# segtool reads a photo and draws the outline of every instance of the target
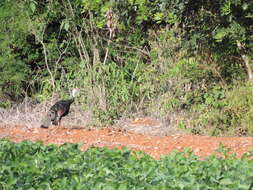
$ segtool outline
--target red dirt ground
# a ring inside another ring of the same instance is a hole
[[[75,143],[79,142],[84,143],[81,150],[85,150],[91,146],[96,146],[101,147],[105,146],[111,148],[118,148],[127,147],[133,150],[140,150],[146,152],[156,159],[159,159],[161,155],[169,154],[174,149],[181,151],[187,147],[191,148],[197,156],[198,156],[202,159],[207,156],[213,154],[221,142],[223,144],[227,147],[231,148],[231,153],[235,153],[239,157],[253,148],[253,138],[249,137],[211,137],[207,136],[185,135],[181,134],[169,136],[150,136],[128,132],[111,128],[93,129],[79,129],[57,128],[59,129],[52,128],[48,129],[36,128],[28,128],[21,126],[6,127],[2,126],[0,129],[0,138],[8,138],[15,142],[19,142],[23,140],[42,141],[46,144],[51,143],[58,145],[68,142]]]

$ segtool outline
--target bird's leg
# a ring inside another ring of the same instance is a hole
[[[59,129],[59,121],[57,125],[54,129],[53,132],[55,132]],[[52,133],[54,134],[56,133]]]
[[[53,131],[55,132],[56,131],[61,127],[61,118],[62,117],[58,116],[59,120],[58,119],[57,125]]]
[[[59,126],[57,125],[58,126],[54,127],[54,130],[53,128],[51,132],[50,135],[54,135],[57,130]]]
[[[60,125],[61,118],[58,114],[55,120],[57,121],[55,128],[51,131],[51,135],[54,134],[55,134],[55,133],[59,127]],[[58,120],[58,118],[59,118],[59,119]]]

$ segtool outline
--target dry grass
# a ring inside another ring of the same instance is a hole
[[[30,98],[25,98],[23,102],[8,109],[0,108],[0,125],[7,127],[24,126],[28,128],[38,128],[42,124],[42,120],[45,116],[50,108],[59,98],[55,97],[50,100],[39,103],[36,102]],[[183,132],[177,128],[179,120],[179,115],[174,113],[174,114],[168,114],[165,120],[155,119],[157,117],[134,117],[135,119],[131,119],[123,117],[116,121],[114,126],[112,126],[113,128],[126,130],[127,131],[148,135],[162,136],[178,134]],[[92,111],[89,107],[88,110],[84,110],[81,105],[74,101],[70,108],[70,113],[66,116],[62,118],[61,126],[68,128],[78,128],[87,127],[93,126],[95,118],[92,117]]]
[[[50,108],[57,100],[56,98],[52,98],[50,101],[46,101],[41,103],[37,103],[33,101],[33,100],[29,98],[25,98],[23,102],[20,104],[16,105],[11,108],[7,109],[0,108],[0,121],[1,125],[8,126],[22,125],[27,127],[29,128],[33,128],[40,127],[41,123],[41,121],[46,114],[47,112]],[[73,103],[70,108],[70,112],[67,116],[62,119],[62,123],[61,124],[66,127],[84,127],[90,124],[91,122],[91,111],[84,111],[81,106],[76,103]]]

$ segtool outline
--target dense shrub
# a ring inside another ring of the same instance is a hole
[[[77,87],[83,89],[78,101],[92,109],[95,118],[101,124],[111,123],[122,116],[138,113],[146,114],[165,119],[171,113],[177,114],[184,113],[185,118],[176,118],[188,123],[192,120],[190,128],[196,131],[217,131],[207,129],[213,126],[225,129],[230,127],[243,128],[249,133],[251,129],[248,123],[251,117],[242,119],[238,127],[233,124],[242,113],[237,113],[230,96],[238,86],[253,80],[253,73],[251,68],[253,47],[252,34],[253,2],[222,0],[196,2],[189,0],[166,1],[162,0],[148,1],[141,0],[115,1],[88,0],[44,1],[33,0],[17,1],[4,0],[0,4],[0,22],[3,26],[0,30],[0,88],[0,97],[8,97],[17,100],[29,95],[43,102],[55,94],[65,97],[70,88]],[[246,112],[251,115],[250,109]],[[210,132],[216,134],[220,132]]]

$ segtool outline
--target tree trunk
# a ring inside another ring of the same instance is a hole
[[[251,63],[252,61],[248,55],[246,53],[245,48],[245,44],[244,44],[239,41],[237,41],[237,46],[239,49],[241,53],[242,61],[243,59],[248,75],[248,79],[249,81],[253,81],[253,72],[251,67]]]
[[[241,55],[246,67],[248,75],[249,80],[252,81],[253,81],[253,74],[250,64],[251,60],[250,60],[249,56],[242,54],[244,55]]]

